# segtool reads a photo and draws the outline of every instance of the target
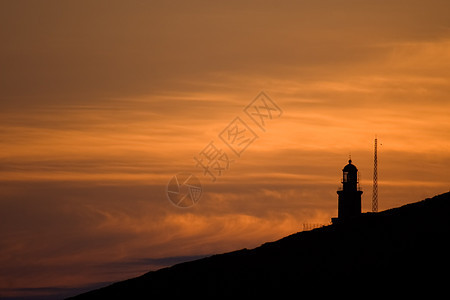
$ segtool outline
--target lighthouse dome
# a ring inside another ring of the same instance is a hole
[[[343,168],[343,172],[346,172],[351,173],[356,172],[358,171],[355,165],[352,164],[352,160],[351,159],[347,162],[350,162]]]

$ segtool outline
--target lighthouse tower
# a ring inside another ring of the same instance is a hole
[[[332,220],[333,222],[340,221],[354,217],[355,217],[361,214],[361,196],[363,192],[359,189],[358,180],[358,170],[355,165],[352,164],[352,160],[349,159],[348,163],[343,169],[342,187],[337,191],[338,197],[338,218],[333,218]]]

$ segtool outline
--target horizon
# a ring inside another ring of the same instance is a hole
[[[349,155],[359,172],[363,212],[371,212],[374,138],[378,138],[378,204],[379,212],[450,191],[450,124],[448,120],[450,87],[450,5],[445,1],[383,1],[356,3],[352,1],[282,2],[233,1],[221,4],[202,1],[161,3],[117,0],[89,2],[80,1],[2,2],[0,25],[2,78],[0,82],[0,160],[0,296],[9,299],[52,299],[72,295],[112,282],[128,279],[190,258],[254,247],[302,230],[304,224],[328,224],[337,214],[338,189]],[[193,175],[190,187],[181,191],[187,198],[179,198],[176,182],[188,173]],[[223,169],[201,167],[211,150],[218,150],[215,162]],[[195,205],[186,204],[185,199],[194,199]]]

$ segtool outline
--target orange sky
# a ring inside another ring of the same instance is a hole
[[[228,1],[218,4],[205,1],[3,1],[0,5],[0,66],[0,296],[74,293],[73,288],[129,278],[170,263],[178,257],[202,255],[253,247],[301,230],[303,223],[326,223],[337,214],[337,191],[342,169],[351,153],[354,164],[359,168],[364,211],[370,211],[374,135],[379,139],[379,206],[381,210],[420,200],[449,190],[450,144],[450,22],[448,1],[414,1]],[[194,207],[182,210],[169,203],[165,190],[170,178],[178,172],[192,172],[201,180],[204,195]],[[212,140],[234,160],[229,169],[213,183],[196,167],[193,158]],[[219,139],[219,134],[238,115],[260,136],[238,158]],[[265,133],[247,118],[243,110],[263,90],[283,111],[282,117],[271,120]]]

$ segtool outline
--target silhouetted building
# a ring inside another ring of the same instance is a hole
[[[355,165],[352,164],[352,160],[350,159],[348,164],[343,168],[343,172],[342,187],[337,191],[338,197],[338,218],[332,218],[332,222],[340,221],[357,216],[361,214],[361,195],[363,192],[359,189],[358,174],[358,170]]]

